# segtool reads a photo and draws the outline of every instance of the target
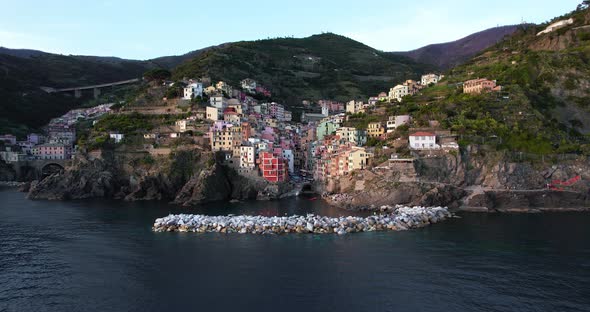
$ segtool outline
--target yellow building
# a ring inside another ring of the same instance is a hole
[[[242,138],[241,127],[223,123],[224,122],[219,122],[210,128],[210,136],[211,148],[213,152],[222,151],[231,152],[235,157],[239,157],[240,153],[240,147],[242,142]]]
[[[369,163],[369,159],[374,156],[363,148],[353,148],[348,154],[348,172],[356,170],[361,170],[367,168]]]
[[[380,122],[373,122],[368,124],[367,133],[368,137],[371,138],[377,138],[383,135],[385,131]]]

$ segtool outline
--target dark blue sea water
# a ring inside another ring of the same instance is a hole
[[[324,236],[302,235],[268,236],[172,233],[153,233],[150,228],[155,218],[182,211],[215,214],[242,213],[271,215],[313,212],[334,215],[347,213],[304,199],[290,199],[285,201],[235,204],[219,204],[197,209],[178,208],[162,203],[131,203],[96,201],[57,202],[29,201],[13,189],[0,189],[0,311],[342,311],[590,311],[590,214],[578,213],[550,214],[463,214],[461,219],[455,219],[423,229],[401,232],[364,233],[345,236]]]

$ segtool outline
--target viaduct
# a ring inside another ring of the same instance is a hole
[[[132,84],[138,82],[142,79],[137,78],[135,79],[131,79],[127,80],[108,83],[87,86],[75,87],[62,88],[58,89],[50,87],[39,87],[44,91],[48,93],[55,93],[72,92],[73,90],[75,98],[81,98],[83,90],[88,90],[92,89],[94,94],[95,100],[101,93],[100,89],[108,87],[112,87],[120,85]]]

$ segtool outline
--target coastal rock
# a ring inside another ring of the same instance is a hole
[[[305,216],[272,217],[256,216],[212,216],[180,214],[156,219],[153,228],[154,232],[179,232],[214,233],[267,234],[307,233],[320,234],[335,233],[339,235],[362,232],[383,231],[383,230],[396,231],[423,227],[433,223],[440,222],[452,216],[447,207],[413,207],[397,206],[392,214],[375,215],[367,217],[345,217],[333,218],[309,214]]]

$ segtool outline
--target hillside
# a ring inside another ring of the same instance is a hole
[[[567,153],[581,153],[590,154],[590,25],[590,10],[578,10],[552,21],[574,18],[574,24],[547,34],[536,36],[549,25],[521,26],[514,34],[480,54],[465,64],[452,69],[441,84],[424,90],[417,96],[407,97],[402,105],[386,108],[388,114],[410,113],[414,116],[418,126],[426,126],[430,120],[438,120],[443,128],[450,129],[459,134],[463,145],[470,143],[484,144],[514,152],[522,152],[539,155]],[[485,78],[496,80],[503,87],[502,91],[478,95],[463,94],[461,85],[466,79]]]
[[[274,97],[288,104],[295,104],[304,99],[314,99],[329,98],[344,101],[357,98],[366,98],[388,89],[394,84],[408,78],[418,79],[419,75],[434,69],[434,66],[420,64],[407,57],[382,52],[345,37],[329,33],[300,39],[288,38],[231,43],[206,51],[176,68],[173,73],[175,78],[209,76],[214,80],[224,80],[236,86],[244,78],[253,78],[271,89]]]
[[[479,53],[502,40],[505,36],[513,34],[518,28],[517,24],[509,26],[497,27],[479,32],[458,40],[451,42],[436,44],[432,44],[415,50],[404,52],[393,52],[394,54],[408,56],[417,62],[434,65],[441,69],[446,70],[461,64],[470,59]]]
[[[106,58],[86,56],[68,56],[52,54],[33,50],[13,50],[1,48],[0,56],[0,133],[14,131],[21,135],[30,129],[37,129],[48,122],[50,118],[58,116],[82,103],[70,96],[58,95],[49,95],[40,90],[40,86],[60,87],[81,86],[98,83],[103,83],[140,77],[149,68],[154,66],[148,62],[131,61],[114,58]]]

